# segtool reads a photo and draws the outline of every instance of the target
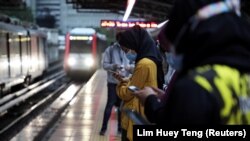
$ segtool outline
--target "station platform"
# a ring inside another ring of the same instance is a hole
[[[79,92],[76,97],[72,101],[69,106],[58,121],[57,121],[56,125],[51,133],[47,139],[47,140],[52,141],[121,141],[121,135],[117,133],[117,125],[116,110],[117,109],[113,108],[111,116],[109,122],[108,128],[104,136],[100,136],[99,133],[102,123],[104,111],[106,105],[107,95],[107,80],[106,82],[107,76],[105,70],[98,70],[89,80]]]

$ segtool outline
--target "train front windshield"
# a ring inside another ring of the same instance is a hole
[[[73,70],[89,70],[93,68],[95,64],[95,61],[93,57],[92,50],[92,43],[93,37],[91,36],[70,36],[70,44],[69,55],[67,60],[69,67]]]
[[[73,53],[80,53],[78,54],[87,53],[91,53],[92,51],[92,40],[91,36],[71,36],[70,43],[70,52]]]

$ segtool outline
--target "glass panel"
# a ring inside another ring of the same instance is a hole
[[[92,40],[71,40],[70,43],[70,52],[73,53],[91,53],[92,49]]]

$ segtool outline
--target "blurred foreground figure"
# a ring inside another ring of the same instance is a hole
[[[168,24],[165,30],[166,39],[172,43],[172,49],[174,53],[174,64],[175,68],[178,72],[178,76],[174,82],[173,87],[169,91],[167,101],[160,101],[157,95],[163,93],[158,89],[153,89],[150,87],[146,87],[141,91],[134,93],[144,105],[145,114],[150,121],[160,125],[175,124],[250,124],[250,46],[250,25],[240,17],[240,1],[236,0],[176,0],[170,16]]]

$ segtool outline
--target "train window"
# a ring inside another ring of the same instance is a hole
[[[21,50],[22,54],[21,52],[22,57],[21,55],[22,60],[21,58],[22,64],[22,72],[25,73],[23,74],[28,73],[29,56],[28,49],[28,43],[26,43],[30,40],[29,38],[25,36],[21,36],[21,48],[22,46]]]
[[[9,77],[8,76],[8,66],[7,51],[7,43],[6,45],[7,41],[6,43],[7,37],[6,38],[7,34],[5,33],[0,32],[0,67],[1,65],[0,72],[0,79],[3,78]]]
[[[6,55],[7,50],[6,45],[6,34],[0,32],[0,56],[3,57],[1,56]]]
[[[92,41],[90,40],[71,40],[70,43],[70,52],[73,53],[88,53],[92,51]]]

